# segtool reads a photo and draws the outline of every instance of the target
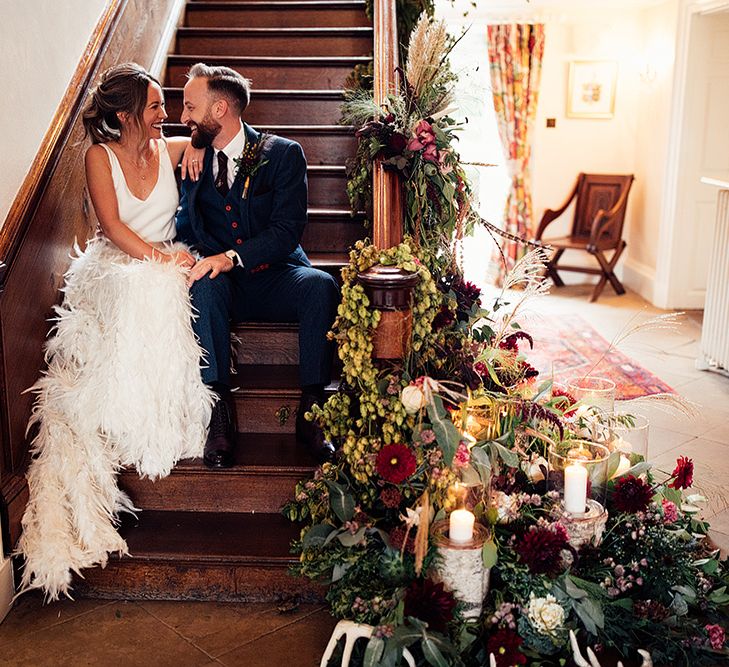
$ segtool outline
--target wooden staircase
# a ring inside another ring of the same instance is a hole
[[[296,481],[314,473],[315,463],[295,441],[294,424],[299,397],[297,324],[250,323],[238,325],[234,332],[242,342],[237,354],[236,402],[239,432],[236,465],[228,470],[207,470],[200,460],[181,462],[168,477],[154,482],[140,479],[134,471],[122,471],[119,482],[142,512],[121,526],[132,557],[112,558],[106,568],[83,571],[84,579],[77,579],[75,590],[86,597],[235,600],[319,597],[323,591],[316,585],[289,576],[291,539],[298,537],[298,529],[279,514],[280,507],[292,496]],[[169,121],[168,134],[185,134],[188,128],[179,124],[186,70],[196,61],[230,66],[253,80],[252,103],[243,118],[259,130],[288,137],[302,144],[309,166],[309,221],[302,243],[313,264],[337,276],[352,242],[365,235],[361,217],[349,215],[344,161],[355,153],[353,129],[337,125],[344,81],[355,65],[372,60],[373,34],[361,0],[341,1],[252,2],[189,0],[183,26],[178,29],[174,52],[169,56],[164,81]]]

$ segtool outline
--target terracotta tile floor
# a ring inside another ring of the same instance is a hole
[[[181,667],[210,664],[249,667],[314,667],[318,662],[334,623],[322,606],[307,605],[284,615],[272,604],[233,604],[194,602],[140,602],[80,600],[43,606],[38,595],[21,598],[0,627],[0,665],[37,667],[74,665],[140,667],[171,665]],[[676,456],[687,455],[695,459],[697,486],[702,487],[709,498],[705,514],[713,524],[712,538],[729,552],[729,506],[722,496],[729,491],[729,377],[695,370],[694,364],[700,339],[701,313],[688,313],[676,331],[653,331],[640,333],[621,344],[620,349],[673,386],[678,392],[702,405],[700,418],[693,421],[643,405],[639,410],[651,419],[649,454],[662,469],[672,470]],[[588,302],[591,286],[568,286],[530,305],[529,314],[535,327],[541,317],[577,312],[609,340],[633,317],[647,318],[660,312],[635,295],[613,296],[608,287],[596,305]]]

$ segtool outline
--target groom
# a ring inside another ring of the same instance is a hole
[[[325,337],[334,319],[339,297],[337,282],[327,273],[314,269],[299,244],[307,219],[306,161],[300,144],[280,137],[262,135],[240,120],[250,100],[250,81],[231,69],[197,63],[190,68],[184,91],[184,108],[180,120],[190,128],[193,147],[206,148],[202,173],[198,181],[183,180],[177,224],[178,239],[191,245],[202,256],[190,273],[192,304],[199,314],[193,326],[207,354],[207,366],[202,369],[202,378],[220,397],[213,410],[204,456],[207,467],[224,468],[234,465],[234,414],[230,386],[230,321],[299,321],[300,377],[302,392],[296,423],[296,437],[321,461],[331,459],[334,450],[317,426],[303,417],[315,402],[322,404],[331,369],[331,349]]]

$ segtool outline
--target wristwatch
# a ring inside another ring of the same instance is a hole
[[[240,258],[236,251],[231,249],[225,252],[224,255],[229,258],[232,262],[234,268],[238,266],[242,266],[242,262],[241,264]]]

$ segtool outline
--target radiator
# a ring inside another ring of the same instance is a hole
[[[702,369],[709,369],[729,373],[729,183],[708,179],[701,179],[704,183],[721,186],[718,195],[716,223],[713,248],[709,266],[701,343],[701,356],[696,365]]]

